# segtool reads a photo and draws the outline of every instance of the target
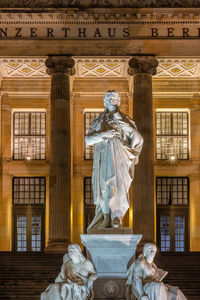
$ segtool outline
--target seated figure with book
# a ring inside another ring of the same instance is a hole
[[[127,289],[127,300],[136,300],[134,299],[141,300],[186,300],[186,298],[180,290],[179,288],[165,284],[162,281],[168,272],[164,271],[161,269],[157,268],[153,261],[156,253],[157,249],[156,245],[152,243],[146,243],[143,248],[143,252],[132,264],[128,270]]]

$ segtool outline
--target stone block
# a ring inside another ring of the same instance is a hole
[[[106,234],[95,233],[97,234],[85,234],[81,235],[81,240],[83,244],[86,248],[90,255],[97,272],[97,276],[98,278],[94,286],[95,299],[125,299],[126,280],[127,274],[127,266],[133,256],[134,256],[137,244],[141,241],[142,235],[140,234],[110,234],[104,233]],[[109,229],[107,230],[115,232],[118,231],[118,233],[120,229]],[[129,228],[124,228],[124,230],[129,230]]]
[[[86,248],[89,253],[90,253],[91,257],[96,269],[98,278],[107,277],[111,277],[126,278],[127,272],[127,265],[130,260],[134,254],[137,245],[143,236],[139,234],[135,235],[131,234],[90,234],[86,235],[81,235],[81,240],[83,244]]]

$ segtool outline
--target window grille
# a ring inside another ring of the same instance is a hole
[[[17,251],[21,252],[22,251],[26,251],[27,249],[27,220],[26,215],[20,214],[18,214],[17,217]]]
[[[189,199],[189,181],[187,177],[157,177],[156,180],[156,194],[157,204],[160,205],[188,205]]]
[[[93,196],[92,183],[92,178],[90,177],[85,177],[84,180],[84,201],[86,205],[94,204]]]
[[[175,218],[175,251],[178,252],[184,252],[185,245],[184,244],[184,237],[185,227],[185,223],[184,216],[182,215],[176,215]]]
[[[32,216],[31,235],[31,243],[32,251],[41,251],[41,215],[34,215]]]
[[[94,119],[100,115],[100,112],[85,112],[84,117],[85,136],[86,136],[90,128],[91,123]],[[93,159],[94,151],[95,146],[94,145],[90,146],[85,144],[84,154],[85,160],[91,160]]]
[[[13,117],[13,156],[14,160],[22,160],[27,159],[40,160],[44,160],[46,157],[46,112],[14,112]]]
[[[32,205],[45,204],[46,192],[46,179],[43,177],[14,177],[13,180],[13,203],[16,204],[25,205],[30,204]]]
[[[188,135],[189,131],[188,116],[188,112],[157,112],[156,115],[156,159],[168,159],[172,156],[175,156],[176,159],[188,159],[188,153],[189,155],[188,146]]]
[[[160,218],[160,231],[161,246],[161,250],[162,252],[166,252],[170,251],[170,216],[168,215],[161,215]]]

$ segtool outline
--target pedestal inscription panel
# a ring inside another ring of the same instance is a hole
[[[133,255],[134,255],[136,247],[143,236],[139,234],[135,235],[131,234],[108,234],[110,235],[102,234],[90,234],[86,235],[81,235],[82,242],[87,249],[90,254],[96,269],[98,278],[107,277],[113,277],[126,278],[127,274],[127,265]]]

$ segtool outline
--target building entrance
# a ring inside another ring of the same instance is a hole
[[[21,252],[29,252],[27,251],[39,252],[44,249],[44,207],[27,206],[29,207],[14,207],[14,246],[13,244],[14,251]]]
[[[188,178],[184,177],[158,177],[156,181],[157,203],[157,242],[161,252],[167,252],[171,251],[178,252],[186,252],[189,250],[188,243],[188,234],[189,230],[188,221],[189,216],[188,211],[188,207],[189,195],[188,197],[189,183]]]
[[[13,180],[13,251],[22,252],[29,252],[27,251],[39,252],[44,249],[44,231],[45,209],[45,189],[46,191],[45,182],[45,178],[41,177],[40,178],[32,177],[14,177]]]

